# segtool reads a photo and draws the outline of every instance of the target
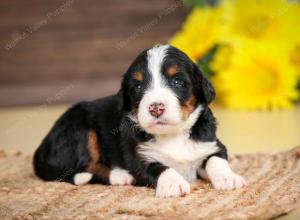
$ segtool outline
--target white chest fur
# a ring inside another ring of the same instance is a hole
[[[192,181],[196,179],[197,169],[208,156],[216,152],[218,149],[215,142],[196,142],[190,139],[188,134],[185,133],[174,136],[163,136],[157,137],[155,141],[150,141],[142,144],[138,146],[138,153],[145,161],[150,162],[159,162],[174,169],[178,172],[188,181]]]

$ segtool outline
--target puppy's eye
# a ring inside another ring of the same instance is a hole
[[[141,84],[137,84],[136,86],[135,84],[135,90],[136,92],[140,92],[142,89],[142,85]]]
[[[174,77],[171,81],[171,85],[178,88],[182,87],[184,85],[184,81],[180,79],[175,77],[175,79]]]

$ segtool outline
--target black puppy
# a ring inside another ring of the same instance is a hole
[[[226,147],[216,138],[216,121],[208,105],[214,98],[215,94],[212,85],[203,75],[197,66],[183,52],[169,45],[160,45],[144,51],[136,58],[124,75],[121,88],[117,95],[112,96],[90,102],[82,102],[73,106],[59,118],[36,152],[34,158],[34,165],[35,173],[44,180],[59,180],[77,184],[96,183],[118,185],[132,184],[156,187],[156,196],[161,197],[180,196],[190,193],[190,182],[200,177],[210,180],[216,189],[233,189],[242,187],[245,183],[244,179],[232,171],[228,165]]]

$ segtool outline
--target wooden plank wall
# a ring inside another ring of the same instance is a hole
[[[92,99],[115,92],[119,86],[120,76],[125,72],[133,58],[142,50],[156,43],[164,43],[179,29],[186,14],[186,10],[180,1],[170,0],[115,0],[111,1],[95,0],[86,1],[82,0],[0,0],[0,105],[41,104],[54,99],[53,103],[78,101],[84,99]]]

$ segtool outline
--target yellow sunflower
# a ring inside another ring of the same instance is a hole
[[[222,9],[219,7],[200,7],[202,8],[195,7],[192,11],[187,18],[183,25],[181,30],[170,40],[170,44],[182,50],[194,61],[198,60],[212,48],[215,44],[219,35],[220,27],[219,29],[220,21],[220,14]]]
[[[290,53],[290,61],[292,65],[293,65],[296,69],[300,80],[300,42],[297,44],[295,44]]]
[[[220,93],[219,97],[224,105],[230,108],[239,109],[265,109],[288,108],[292,106],[292,103],[298,96],[296,87],[297,83],[297,75],[295,70],[288,61],[287,56],[282,56],[281,51],[273,45],[263,44],[257,45],[253,48],[253,44],[247,44],[247,46],[243,45],[243,48],[238,48],[230,58],[230,65],[223,70],[219,69],[214,79],[216,90]]]
[[[213,70],[215,72],[222,71],[224,70],[230,66],[231,58],[233,56],[234,50],[232,45],[228,44],[224,44],[219,46],[216,53],[213,58],[212,62],[209,64],[212,71]]]
[[[291,12],[294,16],[294,24],[293,31],[290,38],[293,38],[287,42],[290,46],[288,49],[289,49],[289,56],[291,63],[296,69],[298,73],[299,78],[300,80],[300,4],[296,4],[295,6],[291,8],[292,12]]]
[[[211,80],[216,90],[217,98],[217,99],[221,104],[225,104],[223,103],[222,102],[223,98],[226,93],[224,90],[224,88],[222,80],[218,73],[221,72],[225,71],[226,69],[230,68],[232,58],[234,55],[234,47],[228,44],[224,45],[222,45],[217,48],[217,51],[214,56],[212,61],[210,62],[209,66],[211,70],[215,73],[211,78],[210,80]]]
[[[231,41],[237,38],[245,38],[249,40],[259,41],[282,40],[287,41],[291,38],[295,38],[295,26],[300,23],[295,23],[295,19],[299,18],[299,13],[293,8],[298,7],[297,1],[279,0],[223,0],[222,4],[224,8],[224,12],[222,18],[225,24],[223,27],[223,40],[227,41]]]

